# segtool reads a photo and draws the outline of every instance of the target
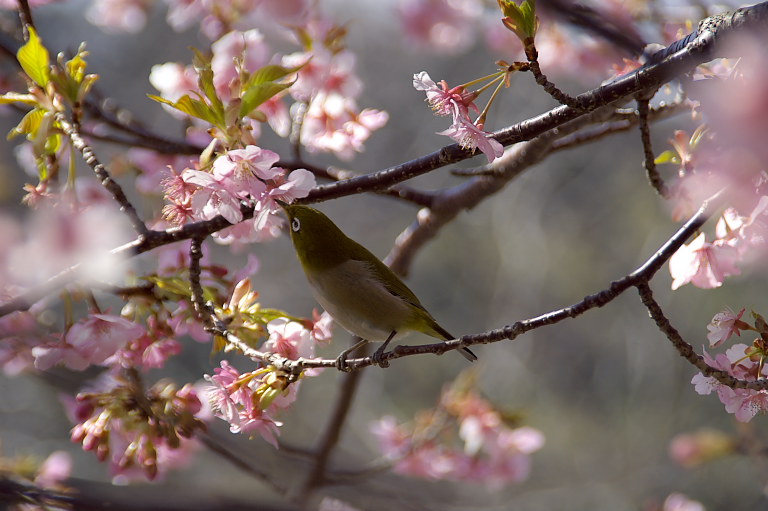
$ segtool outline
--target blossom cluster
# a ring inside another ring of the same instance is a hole
[[[743,59],[721,62],[700,75],[691,88],[696,117],[706,121],[690,136],[679,130],[670,142],[674,149],[659,156],[657,162],[678,164],[678,174],[670,189],[670,197],[674,203],[673,217],[678,220],[689,216],[705,200],[719,192],[729,206],[718,221],[714,236],[708,240],[704,231],[680,249],[670,260],[673,290],[689,283],[701,288],[720,287],[726,277],[741,273],[738,264],[749,258],[757,259],[765,253],[768,230],[768,154],[763,139],[757,135],[767,130],[768,92],[754,84],[768,78],[768,61],[761,49],[763,43],[752,38],[743,38],[733,43]],[[734,98],[727,107],[722,104],[721,97]]]
[[[136,378],[106,373],[93,386],[91,390],[79,394],[75,402],[67,401],[70,414],[76,424],[71,433],[72,441],[82,444],[84,450],[93,451],[101,461],[109,460],[113,476],[119,479],[133,478],[140,474],[153,480],[169,469],[182,463],[197,446],[194,434],[205,427],[203,421],[198,417],[204,409],[194,387],[188,384],[180,389],[168,381],[160,381],[144,392]]]
[[[277,214],[281,209],[276,200],[289,203],[298,198],[305,197],[315,184],[315,176],[305,169],[298,169],[289,173],[285,169],[273,166],[279,158],[277,154],[254,145],[239,149],[234,149],[218,156],[212,163],[210,172],[188,168],[179,174],[174,172],[164,183],[168,203],[164,210],[165,218],[175,225],[198,220],[208,220],[221,215],[234,226],[214,234],[220,242],[227,244],[256,242],[271,239],[279,235],[280,218]],[[251,222],[243,223],[243,204],[255,209],[254,217]]]
[[[499,489],[508,484],[522,482],[528,477],[531,461],[530,455],[544,445],[544,435],[533,427],[512,427],[505,420],[504,416],[487,400],[471,389],[459,389],[457,384],[444,391],[437,409],[423,412],[417,416],[414,424],[399,424],[394,417],[387,416],[372,424],[371,430],[377,438],[383,455],[392,462],[394,471],[401,474],[428,479],[439,479],[482,483],[491,489]]]
[[[446,116],[451,116],[453,120],[451,126],[439,134],[447,136],[459,143],[463,148],[472,149],[478,149],[485,154],[488,159],[489,163],[503,154],[503,146],[488,133],[483,130],[483,121],[473,121],[470,117],[470,110],[479,111],[474,102],[477,94],[469,93],[462,85],[450,88],[443,79],[439,85],[434,82],[426,72],[423,71],[414,75],[413,85],[416,90],[425,91],[427,102],[437,115]]]
[[[241,372],[225,360],[214,370],[214,374],[204,376],[210,384],[206,389],[206,395],[215,416],[229,423],[231,432],[238,433],[257,434],[277,448],[277,437],[282,423],[275,419],[280,412],[290,407],[296,398],[300,383],[284,373],[269,365],[251,371]],[[314,323],[308,326],[284,317],[274,319],[266,324],[268,338],[261,349],[268,352],[275,353],[292,360],[314,357],[315,345],[319,342],[327,342],[330,337],[330,315],[316,316]],[[253,309],[255,296],[247,283],[237,289],[227,310],[230,314],[228,321],[234,331],[251,329],[258,330],[259,326],[248,319],[248,311]],[[301,376],[315,376],[318,371],[306,370]]]
[[[363,90],[361,81],[356,74],[356,56],[343,46],[345,30],[332,24],[317,12],[301,29],[292,34],[303,49],[289,54],[273,53],[260,30],[255,27],[245,31],[233,30],[218,36],[211,46],[212,55],[211,66],[216,93],[225,104],[238,100],[242,71],[252,73],[268,65],[278,65],[295,70],[295,75],[286,91],[273,97],[261,104],[249,123],[250,143],[255,142],[261,132],[260,123],[265,120],[277,134],[284,137],[290,134],[292,122],[297,122],[301,129],[295,133],[297,140],[310,152],[331,152],[343,159],[349,159],[364,149],[364,143],[374,131],[382,127],[388,120],[388,113],[374,109],[360,109],[356,102]],[[194,67],[174,63],[153,66],[149,80],[165,99],[174,100],[191,91],[200,92]],[[291,99],[290,106],[285,104],[287,99]]]
[[[735,334],[740,335],[740,331],[756,331],[760,336],[749,346],[742,343],[734,344],[724,352],[714,356],[704,351],[704,360],[709,366],[726,372],[736,378],[748,381],[763,380],[768,374],[765,360],[768,353],[768,323],[759,315],[754,312],[754,327],[741,320],[744,310],[737,313],[727,310],[717,314],[708,327],[710,346],[717,347]],[[768,391],[736,388],[732,388],[719,382],[713,377],[698,373],[691,381],[697,393],[704,395],[716,393],[728,413],[733,413],[737,421],[748,422],[757,415],[768,411]]]

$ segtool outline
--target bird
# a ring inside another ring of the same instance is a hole
[[[445,341],[457,338],[440,325],[421,303],[417,297],[392,270],[365,247],[348,237],[322,212],[307,206],[280,202],[288,217],[292,242],[315,299],[345,330],[359,337],[361,341],[343,352],[337,359],[337,366],[341,369],[346,367],[346,356],[368,342],[384,342],[373,355],[374,362],[382,366],[382,357],[389,342],[414,331]],[[458,351],[469,361],[477,361],[477,356],[465,346]]]

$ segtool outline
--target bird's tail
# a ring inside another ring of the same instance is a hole
[[[452,335],[442,327],[435,322],[431,326],[434,332],[435,333],[425,332],[436,337],[440,337],[447,341],[456,339],[456,337]],[[463,347],[457,352],[461,355],[466,359],[471,362],[475,362],[478,358],[469,348]]]

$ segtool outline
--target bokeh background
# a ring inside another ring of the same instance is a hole
[[[708,427],[759,439],[767,419],[758,417],[748,425],[738,425],[714,396],[698,396],[689,381],[695,373],[656,329],[632,291],[603,308],[507,342],[473,348],[481,359],[476,365],[483,392],[501,408],[522,414],[525,423],[541,430],[546,436],[545,448],[534,454],[530,480],[493,493],[481,485],[429,482],[380,473],[328,489],[331,494],[363,509],[503,510],[638,510],[659,502],[677,490],[703,503],[708,510],[751,510],[768,508],[763,489],[768,479],[764,459],[733,456],[688,471],[669,458],[668,443],[677,433]],[[638,134],[633,131],[550,156],[471,212],[464,213],[418,254],[407,282],[448,330],[460,334],[485,331],[569,305],[638,267],[677,229],[668,208],[645,181]],[[441,55],[417,48],[402,36],[390,2],[323,1],[323,8],[349,24],[349,46],[358,53],[357,67],[366,87],[359,104],[389,111],[390,123],[368,140],[366,152],[342,166],[367,173],[431,152],[448,142],[434,133],[445,128],[445,120],[435,118],[411,83],[412,74],[423,70],[454,85],[491,72],[497,58],[520,59],[521,54],[490,55],[480,43],[460,54]],[[262,509],[269,502],[280,510],[282,500],[268,488],[204,449],[194,463],[156,484],[137,483],[140,488],[112,486],[105,467],[68,440],[70,426],[57,394],[76,390],[85,376],[58,370],[46,377],[26,373],[11,379],[0,374],[0,438],[3,457],[31,455],[43,458],[58,448],[73,454],[76,484],[129,503],[142,499],[205,510],[226,502],[234,509]],[[85,1],[69,1],[36,9],[38,29],[50,49],[73,50],[85,40],[91,55],[89,70],[100,75],[98,88],[157,130],[179,137],[181,124],[148,99],[150,67],[169,61],[189,62],[189,46],[204,47],[206,41],[193,30],[177,34],[166,26],[164,3],[154,5],[148,24],[139,35],[109,34],[83,20]],[[467,366],[461,357],[402,358],[386,370],[367,369],[332,466],[347,470],[363,469],[378,459],[377,445],[368,430],[370,423],[386,414],[405,420],[435,403],[442,388]],[[706,323],[725,306],[764,310],[765,268],[752,265],[720,289],[704,291],[688,286],[672,293],[666,267],[652,283],[657,298],[683,336],[697,348],[706,343]],[[367,193],[318,205],[346,232],[382,258],[418,211],[412,204]],[[251,247],[262,263],[253,280],[264,304],[308,316],[315,305],[287,238]],[[281,439],[292,446],[310,447],[328,416],[340,375],[329,371],[303,385],[298,403],[285,417]],[[527,75],[516,76],[492,112],[487,128],[499,129],[556,106]],[[253,464],[287,480],[303,466],[302,457],[281,454],[262,441],[230,435],[224,422],[214,421],[210,428],[217,439]],[[0,144],[0,190],[3,212],[24,215],[21,186],[29,180],[14,161],[14,142]],[[197,381],[219,363],[209,357],[209,346],[189,341],[169,369],[178,381]],[[693,129],[689,116],[683,115],[653,128],[656,152],[665,149],[674,129]],[[447,187],[462,181],[444,168],[409,183],[426,190]],[[564,89],[576,93],[598,85],[605,76],[581,76],[579,81],[554,75]],[[265,130],[260,146],[287,153],[287,143]],[[96,142],[96,151],[105,162],[125,149]],[[217,260],[238,269],[243,259],[215,250]],[[322,353],[334,357],[348,339],[339,329],[336,343]],[[0,128],[6,132],[18,121],[14,112],[0,116]],[[340,164],[330,156],[310,156],[313,164]],[[481,165],[482,155],[460,166]],[[158,205],[142,204],[145,216]],[[131,175],[119,178],[130,187]]]

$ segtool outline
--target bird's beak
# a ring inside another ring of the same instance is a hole
[[[282,208],[287,210],[287,209],[289,206],[289,204],[285,202],[278,199],[275,199],[275,202]]]

